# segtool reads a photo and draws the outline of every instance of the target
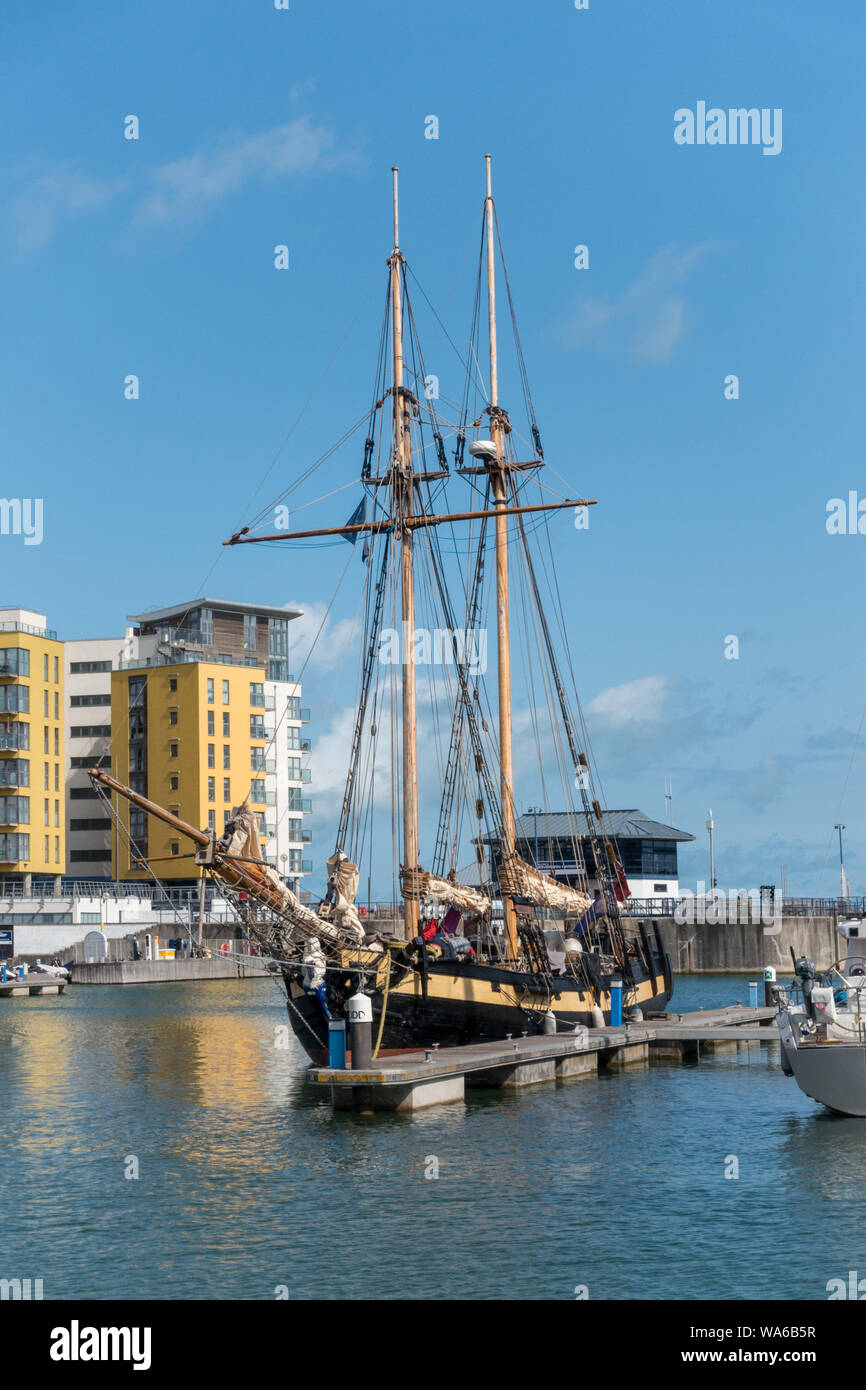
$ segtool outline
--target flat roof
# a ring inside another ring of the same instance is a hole
[[[302,616],[302,610],[296,610],[285,607],[226,600],[219,600],[203,597],[164,608],[156,608],[137,615],[127,615],[127,621],[139,625],[158,622],[174,617],[184,617],[188,614],[201,608],[207,608],[218,611],[260,615],[270,617],[278,617],[291,620]]]

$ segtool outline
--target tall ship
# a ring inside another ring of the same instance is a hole
[[[302,1046],[316,1063],[327,1059],[329,1024],[346,1016],[349,999],[360,991],[371,1000],[376,1055],[605,1024],[620,1007],[660,1012],[672,993],[671,967],[658,931],[622,912],[629,890],[618,847],[605,822],[601,786],[578,696],[568,636],[578,610],[571,585],[564,599],[553,548],[556,523],[586,516],[595,499],[568,497],[559,473],[545,460],[505,267],[488,157],[478,260],[460,400],[444,401],[425,364],[410,291],[418,284],[400,248],[397,169],[393,170],[393,239],[370,408],[355,428],[299,475],[302,484],[355,433],[362,435],[358,504],[348,522],[307,530],[258,531],[253,522],[225,545],[352,543],[343,576],[359,590],[361,639],[351,737],[346,740],[346,775],[324,895],[316,907],[300,900],[261,855],[255,815],[246,801],[234,809],[221,837],[188,824],[95,767],[93,783],[170,824],[194,844],[196,862],[234,906],[240,926],[283,974],[290,1022]],[[573,822],[571,873],[552,876],[537,849],[515,835],[516,745],[521,779],[564,807]],[[357,901],[362,869],[379,874],[390,852],[393,910],[387,925]],[[497,291],[504,285],[520,413],[501,401]],[[513,692],[518,666],[524,699],[515,722]]]

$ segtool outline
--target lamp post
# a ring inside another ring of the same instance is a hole
[[[843,856],[843,846],[842,833],[846,826],[842,823],[836,823],[833,828],[838,831],[839,839],[840,869],[840,877],[841,895],[844,900],[846,896],[846,886]]]
[[[711,891],[715,890],[716,884],[714,858],[714,824],[711,807],[708,812],[708,818],[706,822],[706,826],[709,836],[710,870],[710,883]]]

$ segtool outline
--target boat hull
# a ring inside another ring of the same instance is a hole
[[[793,1076],[801,1090],[816,1102],[839,1114],[866,1118],[866,1046],[835,1041],[819,1042],[798,1045],[795,1035],[798,1021],[806,1017],[802,1011],[791,1014],[784,1010],[779,1016],[778,1022],[782,1054],[782,1068],[785,1073]]]
[[[380,990],[372,996],[374,1044],[381,1027],[380,1056],[437,1045],[458,1046],[541,1033],[546,1012],[553,1012],[559,1032],[569,1031],[580,1025],[591,1027],[598,1020],[593,1011],[594,999],[585,986],[568,977],[554,979],[551,987],[527,986],[527,976],[496,967],[449,962],[430,966],[425,984],[418,972],[413,972],[386,995]],[[297,1037],[312,1060],[320,1065],[327,1063],[327,1021],[318,998],[307,995],[296,980],[286,976],[289,1017]],[[628,1001],[638,1005],[645,1013],[663,1011],[671,995],[670,967],[667,959],[651,977],[644,971]],[[603,989],[599,1006],[606,1024],[610,1022],[610,993]]]

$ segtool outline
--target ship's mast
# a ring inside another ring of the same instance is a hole
[[[494,215],[492,192],[491,157],[488,153],[485,157],[486,169],[486,219],[490,395],[489,408],[492,441],[496,449],[496,458],[490,468],[492,492],[498,510],[495,521],[499,735],[502,830],[501,852],[505,855],[513,852],[515,847],[514,817],[510,639],[509,628],[508,544],[507,495],[507,467],[505,455],[505,418],[499,406],[495,282]],[[518,954],[516,916],[513,899],[503,896],[507,957],[515,961]]]
[[[415,606],[413,560],[413,530],[402,522],[414,514],[414,492],[410,424],[410,401],[404,385],[402,278],[403,259],[399,247],[398,170],[395,166],[392,170],[394,244],[389,263],[391,275],[392,362],[394,441],[392,480],[395,518],[400,545],[401,596],[403,834],[403,868],[408,871],[418,867],[417,695],[414,656]],[[404,901],[404,917],[407,939],[411,941],[418,933],[418,902],[408,897]]]

